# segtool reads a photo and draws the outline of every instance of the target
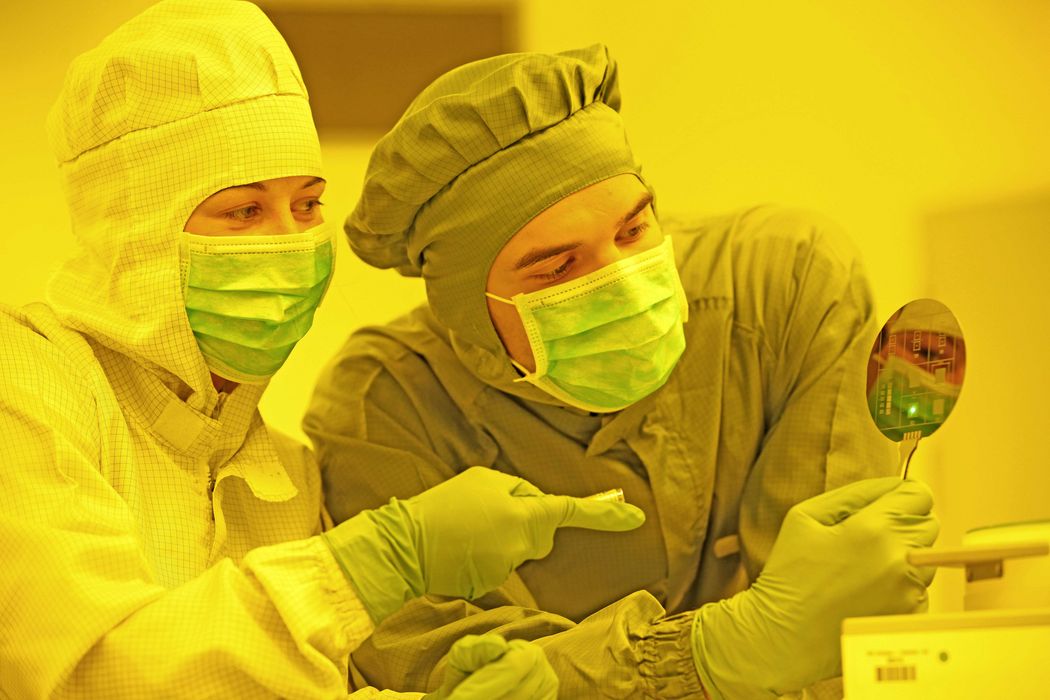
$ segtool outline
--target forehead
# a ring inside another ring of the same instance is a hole
[[[264,193],[283,194],[313,187],[317,185],[322,185],[326,182],[323,178],[311,176],[287,176],[233,185],[219,190],[207,197],[205,201],[226,196],[235,196],[253,192]]]

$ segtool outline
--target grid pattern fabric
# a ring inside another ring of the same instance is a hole
[[[194,391],[193,403],[208,390],[209,376],[186,317],[181,287],[178,235],[194,208],[208,196],[225,187],[285,176],[322,176],[320,150],[306,95],[295,61],[275,28],[253,4],[231,0],[167,0],[132,19],[94,49],[75,59],[49,117],[49,129],[69,204],[73,231],[79,247],[49,282],[47,300],[61,319],[69,326],[184,383]]]
[[[502,357],[502,347],[489,322],[484,297],[485,281],[491,262],[507,240],[529,220],[561,198],[594,183],[625,172],[640,175],[618,114],[620,103],[617,68],[606,47],[599,44],[555,54],[530,53],[510,54],[483,59],[450,71],[433,82],[410,105],[395,127],[379,141],[370,160],[361,197],[344,225],[352,250],[367,263],[380,267],[395,267],[403,274],[424,276],[430,305],[440,320],[456,331],[461,341]],[[501,370],[514,372],[504,361]]]
[[[372,622],[319,535],[325,523],[318,469],[310,451],[266,429],[256,408],[264,386],[241,385],[229,395],[216,393],[186,318],[180,286],[179,233],[196,204],[223,187],[279,177],[321,174],[318,142],[298,69],[282,38],[255,5],[231,0],[168,0],[146,10],[74,62],[48,121],[79,247],[50,281],[48,303],[0,309],[0,557],[0,696],[21,698],[260,697],[332,698],[348,695],[346,656],[372,630]]]
[[[612,535],[571,529],[559,532],[550,556],[523,564],[505,587],[478,601],[419,599],[388,618],[352,656],[352,673],[380,686],[395,680],[405,689],[424,690],[440,683],[443,654],[460,635],[496,629],[509,638],[538,639],[559,676],[564,697],[696,697],[687,622],[671,640],[652,630],[663,614],[683,613],[741,591],[760,573],[789,507],[806,498],[862,478],[894,473],[894,448],[871,423],[864,394],[864,366],[876,329],[870,290],[854,249],[830,222],[809,213],[774,207],[665,226],[674,238],[678,268],[690,307],[685,351],[666,385],[617,414],[595,415],[526,400],[491,386],[456,345],[456,338],[425,306],[386,326],[357,330],[320,378],[304,424],[322,462],[327,506],[337,521],[393,496],[406,497],[449,478],[467,465],[484,465],[527,479],[546,492],[582,496],[618,487],[648,515],[645,525],[634,531]]]

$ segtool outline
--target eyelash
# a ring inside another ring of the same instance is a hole
[[[540,273],[535,276],[541,279],[549,281],[556,280],[565,274],[570,266],[575,261],[575,257],[569,257],[563,264],[547,273]]]
[[[222,216],[233,220],[242,222],[247,221],[254,217],[262,208],[255,204],[226,212]],[[306,202],[305,213],[312,213],[320,207],[325,205],[320,199],[311,199]]]
[[[558,279],[565,275],[570,267],[575,261],[575,257],[570,257],[560,266],[549,272],[533,275],[537,278],[546,281],[553,281]],[[627,231],[625,237],[629,242],[635,240],[643,235],[648,229],[650,225],[649,222],[644,222],[633,227]]]
[[[237,221],[246,221],[253,217],[260,209],[256,204],[223,213],[225,217]]]
[[[625,237],[632,240],[638,238],[646,232],[650,226],[649,222],[644,222],[633,227],[627,231]]]

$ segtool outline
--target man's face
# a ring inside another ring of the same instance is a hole
[[[303,232],[323,222],[320,199],[325,189],[325,180],[316,177],[290,176],[230,187],[214,193],[197,206],[186,222],[184,230],[192,234],[210,236],[249,235],[276,235]]]
[[[588,274],[625,258],[658,246],[664,239],[651,206],[652,196],[638,178],[631,174],[624,174],[599,182],[562,199],[538,215],[518,231],[498,253],[489,271],[486,290],[491,294],[509,299],[516,294],[532,292],[563,283]],[[514,306],[489,298],[487,302],[490,318],[506,350],[511,358],[530,371],[535,371],[534,359],[520,318]]]

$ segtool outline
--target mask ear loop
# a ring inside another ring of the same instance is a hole
[[[186,233],[182,233],[179,239],[179,291],[183,306],[185,304],[189,280],[189,272],[191,252],[189,242]]]
[[[523,366],[507,354],[511,364],[522,376],[512,380],[514,383],[527,382],[534,377],[535,373],[529,371]],[[514,301],[491,293],[486,290],[485,296],[506,304],[517,307]]]
[[[511,364],[522,376],[519,377],[512,380],[513,383],[530,382],[535,376],[535,372],[530,372],[523,366],[515,360],[508,357]]]
[[[511,300],[494,294],[486,291],[485,296],[501,302],[513,306],[517,305]]]

